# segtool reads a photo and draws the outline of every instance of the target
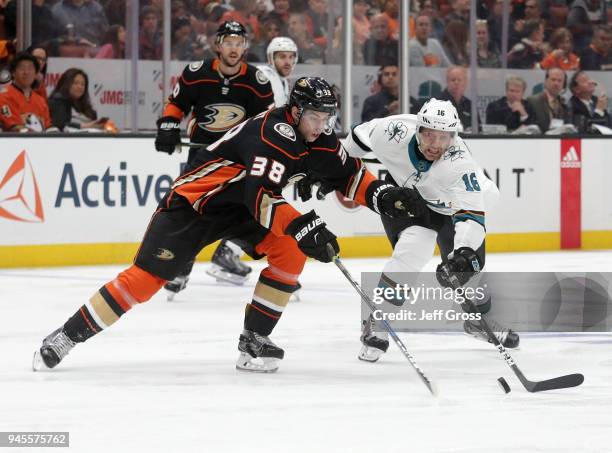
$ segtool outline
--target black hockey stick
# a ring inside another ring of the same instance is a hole
[[[531,381],[527,379],[505,347],[500,342],[497,337],[493,332],[483,315],[479,321],[491,343],[494,345],[504,360],[513,371],[527,391],[532,393],[544,391],[574,387],[581,385],[584,380],[584,376],[579,373],[566,375],[542,381]],[[455,275],[449,275],[452,284],[454,289],[458,289],[462,286]],[[478,313],[478,310],[472,300],[466,298],[466,302],[471,312]]]
[[[431,393],[431,394],[435,396],[436,392],[432,383],[421,368],[418,365],[413,357],[408,351],[405,345],[388,322],[384,319],[379,321],[383,326],[415,371]],[[343,264],[340,259],[335,253],[332,246],[328,244],[327,247],[329,256],[331,257],[334,263],[340,270],[365,302],[372,313],[373,313],[377,310],[375,304],[363,290],[360,285],[356,282],[350,273]]]

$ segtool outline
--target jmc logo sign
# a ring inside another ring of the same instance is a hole
[[[12,163],[0,183],[0,217],[6,218],[14,221],[31,222],[44,222],[44,214],[38,186],[34,172],[30,161],[24,149]]]

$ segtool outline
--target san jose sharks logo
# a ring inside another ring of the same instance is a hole
[[[408,132],[407,126],[403,122],[399,121],[392,121],[388,123],[385,133],[389,136],[388,141],[394,140],[398,143],[407,136]]]
[[[463,159],[464,158],[463,153],[464,155],[465,150],[451,146],[444,155],[443,160],[447,160],[450,159],[452,163],[453,162],[459,159]]]

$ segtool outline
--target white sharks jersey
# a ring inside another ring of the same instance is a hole
[[[473,158],[464,141],[458,136],[441,158],[433,162],[427,161],[419,151],[416,138],[417,115],[404,114],[374,119],[356,126],[343,143],[350,156],[362,157],[371,152],[382,163],[399,186],[416,188],[431,210],[443,215],[453,216],[455,227],[455,249],[466,246],[475,250],[481,245],[485,235],[485,211],[492,208],[500,194],[494,183],[485,176],[483,171]]]
[[[289,97],[289,86],[286,78],[281,77],[275,69],[269,65],[258,65],[257,68],[265,74],[270,82],[274,96],[274,107],[281,107],[288,103]]]

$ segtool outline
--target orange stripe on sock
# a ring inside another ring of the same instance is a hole
[[[260,312],[269,317],[276,320],[280,319],[280,316],[276,316],[269,313],[252,304],[251,303],[251,308],[255,309]]]
[[[81,314],[89,327],[90,327],[90,329],[96,333],[100,332],[91,324],[86,315],[83,308],[84,308],[83,305],[80,309]]]

